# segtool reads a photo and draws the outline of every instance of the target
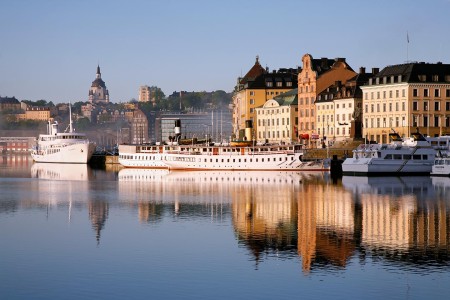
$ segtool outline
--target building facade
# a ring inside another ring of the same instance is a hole
[[[450,64],[410,63],[386,67],[370,80],[368,84],[361,87],[363,94],[363,134],[366,139],[382,143],[389,142],[388,133],[394,130],[404,137],[408,137],[417,130],[428,136],[436,136],[450,133]]]
[[[349,139],[358,139],[362,138],[362,93],[361,86],[367,83],[369,79],[379,70],[377,69],[372,69],[372,73],[366,73],[365,68],[361,67],[359,74],[353,78],[348,80],[344,85],[339,80],[318,95],[316,99],[315,104],[317,119],[317,131],[322,145],[330,146],[336,142],[343,141]]]
[[[259,143],[290,143],[298,141],[297,135],[298,117],[298,108],[297,104],[298,94],[297,88],[288,92],[267,101],[262,107],[256,109],[256,122],[257,124],[255,132],[256,134],[255,139]]]
[[[106,87],[105,83],[102,79],[99,64],[97,68],[96,78],[92,83],[92,84],[89,90],[89,102],[94,104],[105,103],[109,103],[109,92],[107,88]]]
[[[350,79],[354,77],[357,73],[347,64],[345,58],[327,59],[329,58],[314,59],[309,53],[302,56],[302,62],[303,66],[301,71],[298,75],[298,106],[299,130],[300,140],[304,143],[312,147],[317,147],[322,144],[320,138],[316,115],[315,102],[318,95],[338,81],[344,84]],[[331,119],[328,119],[328,126],[331,122]],[[323,127],[322,132],[326,129]]]
[[[259,62],[259,57],[257,56],[254,66],[250,69],[244,77],[238,78],[236,87],[235,87],[232,99],[232,111],[233,134],[239,139],[243,139],[245,128],[245,120],[253,120],[254,131],[257,129],[255,109],[264,105],[266,101],[291,90],[297,88],[297,81],[298,69],[289,69],[283,68],[276,71],[269,72],[268,68],[264,69]]]
[[[131,124],[131,143],[134,144],[142,144],[149,143],[148,128],[148,121],[146,116],[141,110],[137,109],[133,111],[133,116]]]
[[[150,87],[146,85],[142,86],[140,86],[139,91],[139,96],[138,101],[141,102],[149,102],[150,100],[151,94]]]

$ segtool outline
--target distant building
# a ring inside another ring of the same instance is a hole
[[[105,103],[109,103],[109,92],[106,87],[105,82],[102,80],[101,75],[100,68],[98,65],[97,69],[96,78],[92,83],[91,87],[89,90],[89,102],[93,104]]]
[[[133,111],[133,118],[131,124],[131,143],[134,144],[142,144],[149,143],[148,128],[148,121],[146,116],[141,110],[137,109]]]
[[[149,102],[151,99],[151,91],[149,86],[145,85],[144,86],[140,86],[139,91],[139,96],[138,101],[141,102]]]
[[[169,141],[169,137],[174,136],[175,120],[181,120],[181,139],[188,139],[195,138],[200,139],[211,138],[212,141],[217,142],[229,142],[232,132],[231,113],[228,111],[220,111],[182,114],[170,113],[163,114],[155,117],[154,136],[154,141],[159,142],[165,142]]]
[[[252,120],[254,128],[257,131],[255,108],[263,106],[266,101],[291,90],[297,88],[297,79],[298,69],[288,68],[283,68],[276,71],[269,72],[268,68],[263,68],[259,62],[259,57],[257,56],[254,66],[250,69],[244,77],[238,78],[232,99],[233,117],[233,132],[238,138],[242,138],[245,127],[245,120]]]
[[[20,120],[28,120],[43,121],[47,121],[51,120],[51,116],[52,110],[48,107],[47,107],[28,106],[23,114],[17,114],[17,118]]]
[[[418,129],[423,134],[431,136],[450,134],[450,64],[435,63],[435,64],[420,62],[422,63],[410,63],[388,66],[375,75],[367,84],[361,87],[363,94],[363,136],[369,140],[384,143],[388,142],[388,135],[392,129],[404,137],[408,137]]]
[[[19,101],[14,97],[0,97],[0,111],[4,111],[9,110],[13,111],[22,109],[21,108],[21,105]]]

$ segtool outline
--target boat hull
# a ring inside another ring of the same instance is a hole
[[[342,171],[343,175],[358,176],[396,176],[403,175],[401,176],[410,175],[429,175],[431,171],[433,163],[430,161],[419,162],[398,160],[368,159],[361,159],[347,158],[342,165]]]
[[[78,144],[74,144],[66,145],[59,147],[51,147],[44,150],[33,150],[31,154],[34,161],[40,163],[71,163],[86,164],[91,158],[95,150],[95,143],[80,143]]]

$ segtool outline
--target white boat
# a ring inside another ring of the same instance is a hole
[[[329,160],[306,162],[302,160],[303,153],[302,145],[284,144],[279,145],[250,146],[244,147],[199,145],[179,146],[176,148],[165,152],[162,156],[162,161],[172,170],[271,170],[287,170],[322,171],[329,170]]]
[[[429,175],[436,176],[445,176],[449,177],[450,175],[450,157],[437,157],[434,162],[434,164],[432,167],[431,174]]]
[[[53,123],[48,122],[47,130],[47,134],[40,134],[37,141],[37,145],[32,149],[31,154],[32,157],[35,162],[56,163],[79,163],[86,164],[90,159],[95,151],[96,145],[88,140],[86,134],[76,132],[73,130],[71,117],[67,132],[58,132],[58,122]]]
[[[412,134],[411,138],[402,139],[396,132],[390,134],[391,144],[363,144],[353,151],[353,156],[345,160],[342,165],[343,175],[357,175],[368,176],[373,175],[377,176],[386,175],[429,175],[431,171],[438,150],[432,146],[431,141],[418,132]]]

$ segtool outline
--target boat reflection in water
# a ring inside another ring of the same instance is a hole
[[[78,164],[56,163],[48,164],[38,163],[34,163],[31,167],[31,176],[34,178],[54,180],[74,180],[78,181],[79,180],[84,181],[89,180],[89,175],[88,170],[91,171],[87,164]]]
[[[97,243],[100,243],[101,232],[105,225],[109,212],[109,199],[106,199],[107,195],[104,191],[91,192],[87,198],[85,191],[89,191],[89,180],[94,177],[91,168],[86,164],[70,164],[48,163],[34,163],[31,167],[31,177],[41,179],[38,183],[38,191],[39,202],[47,204],[47,210],[50,214],[52,209],[60,209],[67,210],[68,216],[68,222],[70,222],[72,217],[74,207],[79,208],[87,206],[92,227],[95,233]],[[66,197],[61,197],[62,191],[65,191]]]

